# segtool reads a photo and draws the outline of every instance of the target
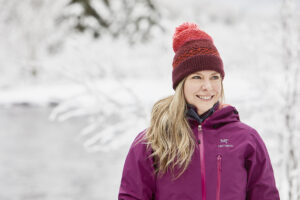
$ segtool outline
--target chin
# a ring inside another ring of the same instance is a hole
[[[202,102],[204,103],[201,102],[200,104],[198,103],[199,106],[196,106],[198,110],[199,111],[203,112],[203,113],[207,111],[208,110],[213,107],[213,105],[217,102]]]

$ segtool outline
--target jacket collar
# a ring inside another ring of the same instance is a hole
[[[217,110],[219,106],[219,102],[216,102],[213,106],[213,107],[208,110],[204,113],[200,115],[198,115],[197,110],[197,109],[194,105],[190,104],[187,104],[187,111],[186,116],[195,120],[200,124],[206,119],[210,116]]]
[[[218,128],[228,123],[240,121],[239,115],[238,112],[235,107],[232,106],[227,104],[220,104],[218,101],[214,106],[200,116],[197,114],[197,110],[196,107],[190,104],[187,104],[187,109],[186,116],[191,126],[192,127],[193,127],[200,124],[205,127],[208,128]]]

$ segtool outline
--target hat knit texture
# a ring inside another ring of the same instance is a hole
[[[221,58],[213,42],[213,39],[208,34],[201,30],[199,28],[196,24],[186,22],[177,27],[173,36],[173,49],[175,53],[173,60],[173,69],[172,73],[173,89],[175,90],[177,85],[182,79],[190,74],[203,70],[213,70],[220,73],[223,80],[225,75],[223,67],[223,63]]]

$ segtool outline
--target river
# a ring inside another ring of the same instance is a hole
[[[98,153],[90,153],[86,152],[79,137],[79,131],[85,124],[84,120],[80,118],[69,120],[64,122],[50,121],[48,119],[52,108],[17,106],[9,108],[0,108],[0,199],[3,200],[66,200],[108,200],[117,199],[117,195],[123,166],[125,157],[128,151],[128,147],[124,147],[116,151],[112,151],[108,153],[96,152]]]

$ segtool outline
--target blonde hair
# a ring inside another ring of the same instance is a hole
[[[186,118],[187,104],[184,95],[184,83],[187,77],[185,77],[178,85],[175,90],[175,94],[162,99],[155,103],[152,109],[150,126],[142,139],[146,140],[147,148],[152,147],[152,154],[149,156],[153,158],[155,169],[155,174],[163,175],[171,168],[171,173],[175,176],[174,170],[176,166],[183,170],[175,178],[175,179],[179,178],[187,168],[190,162],[196,145],[194,135]],[[224,95],[223,84],[221,80],[222,89],[220,103],[224,103]]]

